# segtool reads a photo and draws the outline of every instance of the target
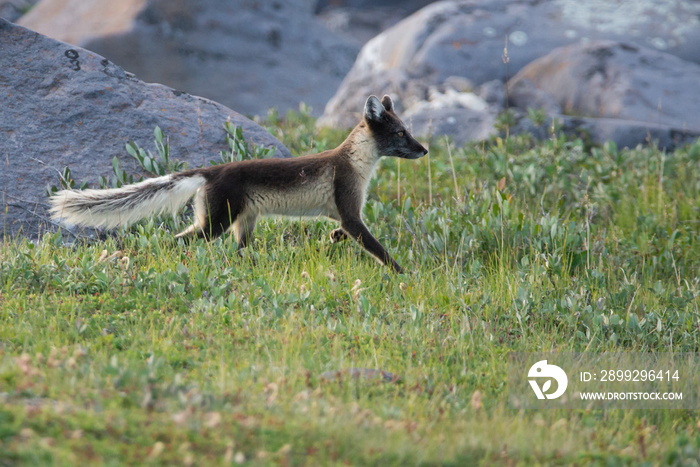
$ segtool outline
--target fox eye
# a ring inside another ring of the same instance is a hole
[[[403,137],[405,133],[403,132],[405,131],[399,131],[398,133],[397,131],[397,136],[399,137]]]

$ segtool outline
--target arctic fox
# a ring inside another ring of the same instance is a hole
[[[361,214],[369,184],[381,156],[417,159],[427,154],[427,150],[413,138],[394,110],[391,98],[385,95],[381,101],[374,95],[366,100],[363,118],[339,147],[319,153],[294,158],[248,160],[186,171],[159,177],[114,189],[62,190],[50,198],[52,216],[71,224],[93,227],[113,227],[125,225],[162,212],[175,213],[194,195],[194,222],[177,237],[193,234],[209,240],[232,228],[240,250],[249,244],[258,216],[324,216],[340,222],[340,228],[331,232],[331,240],[335,242],[350,236],[381,262],[399,273],[402,269],[370,232],[362,220]]]

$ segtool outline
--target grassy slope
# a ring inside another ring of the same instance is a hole
[[[351,242],[331,246],[327,238],[334,224],[323,220],[261,222],[254,247],[239,259],[232,239],[186,244],[172,238],[173,221],[145,223],[104,242],[64,246],[60,235],[47,236],[35,245],[27,241],[4,241],[0,249],[0,465],[33,464],[75,465],[88,463],[213,465],[240,462],[314,465],[318,463],[497,465],[687,463],[700,455],[698,413],[685,411],[514,411],[506,403],[506,356],[509,351],[698,351],[700,344],[700,244],[700,143],[667,155],[653,149],[591,148],[559,138],[537,145],[515,138],[457,149],[434,141],[429,158],[413,161],[383,160],[364,214],[371,229],[412,274],[392,276]],[[326,149],[343,137],[336,133],[316,134],[309,117],[291,115],[282,120],[271,115],[271,128],[296,152]],[[365,378],[324,380],[321,374],[351,367],[382,369],[401,378],[393,384]]]

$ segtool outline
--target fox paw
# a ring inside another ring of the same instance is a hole
[[[330,237],[331,243],[336,243],[344,240],[347,238],[347,234],[341,229],[339,228],[334,230],[330,233]]]

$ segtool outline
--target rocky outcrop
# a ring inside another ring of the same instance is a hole
[[[19,20],[19,24],[54,38],[89,49],[107,58],[147,82],[157,82],[220,102],[247,115],[265,115],[272,106],[284,113],[288,109],[298,109],[299,102],[306,102],[319,113],[351,66],[361,44],[342,34],[331,31],[314,16],[313,2],[306,0],[265,1],[245,0],[208,0],[186,1],[162,0],[43,0]]]
[[[359,46],[421,8],[435,1],[433,0],[316,0],[314,12],[319,19],[332,31],[342,34],[357,42]]]
[[[14,21],[21,17],[24,13],[32,7],[36,0],[0,0],[0,18],[4,18],[10,21]]]
[[[128,173],[139,173],[135,161],[125,152],[125,144],[132,140],[145,149],[153,149],[153,130],[158,125],[169,138],[172,157],[189,163],[190,167],[204,165],[219,158],[219,151],[227,149],[223,124],[228,120],[241,127],[247,140],[256,144],[276,148],[278,156],[290,156],[289,152],[279,141],[258,125],[226,107],[210,100],[193,96],[162,85],[144,83],[110,61],[90,51],[60,42],[0,19],[0,137],[2,152],[2,169],[0,173],[0,197],[2,201],[1,225],[5,235],[24,234],[33,235],[52,226],[46,217],[46,185],[58,185],[58,172],[68,165],[75,179],[96,183],[99,176],[110,175],[112,158],[117,156]]]
[[[615,2],[560,0],[537,2],[522,0],[446,0],[427,6],[371,40],[364,46],[353,66],[319,120],[319,126],[347,127],[353,124],[361,110],[362,95],[389,93],[395,98],[396,106],[408,116],[422,121],[429,120],[431,125],[419,123],[417,135],[425,135],[439,128],[459,140],[469,139],[493,131],[494,116],[506,108],[505,93],[498,90],[498,82],[503,83],[533,61],[562,46],[588,43],[598,39],[613,40],[670,58],[662,63],[677,64],[691,62],[700,63],[700,50],[695,46],[700,40],[700,3],[683,0]],[[530,92],[538,93],[539,102],[546,110],[557,110],[556,99],[531,87]],[[584,76],[571,76],[571,86],[575,88]],[[664,80],[662,69],[651,80]],[[681,92],[696,93],[697,85],[692,90],[686,86]],[[676,125],[667,119],[653,124]],[[652,98],[652,89],[661,89],[656,84],[645,97]],[[654,107],[659,99],[655,97],[651,100]],[[647,116],[632,118],[647,121]],[[592,113],[591,117],[605,116]]]
[[[586,128],[594,138],[610,138],[621,144],[644,141],[651,132],[661,144],[668,145],[673,139],[684,141],[684,135],[695,137],[700,134],[700,120],[697,115],[700,105],[700,65],[688,62],[672,55],[646,48],[610,41],[599,41],[559,48],[527,65],[508,83],[510,102],[518,108],[545,108],[550,116],[556,116],[568,122],[580,122],[582,128]]]

